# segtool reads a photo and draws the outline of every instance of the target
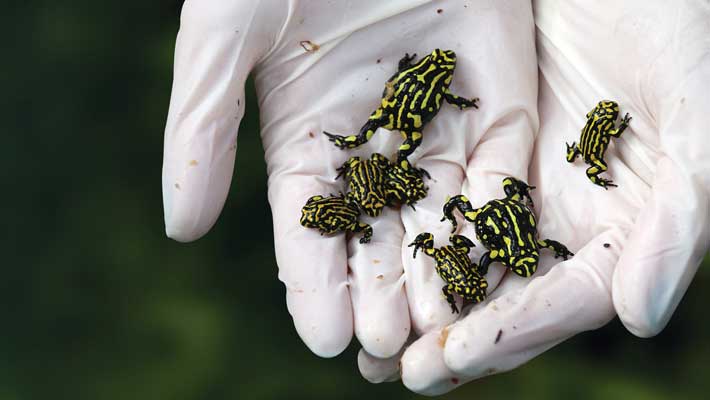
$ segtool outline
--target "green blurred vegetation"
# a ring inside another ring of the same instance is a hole
[[[161,188],[162,135],[170,93],[173,49],[181,1],[68,2],[45,0],[4,4],[0,31],[6,39],[0,79],[3,120],[2,231],[3,275],[0,294],[0,400],[31,399],[408,399],[419,398],[397,384],[370,385],[357,374],[355,342],[340,358],[325,360],[311,355],[297,336],[285,306],[283,285],[277,281],[266,187],[265,167],[258,132],[258,116],[252,86],[240,135],[236,170],[230,198],[219,222],[207,237],[187,246],[167,239],[163,231]],[[708,388],[710,322],[704,319],[710,284],[706,261],[666,331],[652,340],[640,340],[627,333],[617,320],[598,331],[577,336],[516,371],[470,384],[442,398],[623,399],[705,398]]]

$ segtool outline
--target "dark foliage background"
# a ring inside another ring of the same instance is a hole
[[[322,360],[309,353],[296,334],[285,306],[283,286],[276,280],[270,214],[265,193],[266,176],[258,130],[258,114],[251,85],[240,137],[236,172],[229,201],[216,227],[204,239],[184,246],[164,236],[160,187],[163,130],[171,87],[172,58],[181,2],[172,0],[106,2],[37,0],[6,2],[0,15],[0,34],[4,37],[0,78],[2,123],[2,197],[0,308],[0,400],[29,399],[407,399],[418,398],[398,384],[370,385],[356,373],[356,343],[338,359]],[[475,382],[442,398],[610,399],[706,398],[710,351],[705,341],[710,330],[705,308],[710,298],[710,277],[705,262],[667,329],[655,339],[643,340],[630,336],[616,320],[601,330],[577,336],[516,371]]]

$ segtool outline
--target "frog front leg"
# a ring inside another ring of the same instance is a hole
[[[539,247],[544,248],[551,250],[555,253],[555,258],[561,257],[566,260],[570,257],[575,255],[567,249],[564,245],[554,240],[548,239],[538,239],[537,242]]]
[[[364,232],[363,237],[358,241],[362,244],[369,243],[373,235],[373,229],[369,224],[359,222],[355,222],[348,228],[352,233]]]
[[[566,161],[570,163],[574,162],[577,157],[582,154],[575,142],[574,141],[571,145],[567,143],[566,144],[567,148]]]
[[[477,271],[480,276],[484,276],[487,274],[490,264],[495,261],[498,256],[497,250],[493,255],[491,251],[487,251],[482,255],[480,259],[477,267]]]
[[[378,108],[369,118],[367,122],[362,127],[357,135],[344,136],[332,134],[328,132],[324,131],[323,132],[335,146],[341,149],[350,149],[358,147],[371,139],[379,127],[387,127],[390,121],[381,108]]]
[[[444,93],[444,99],[450,104],[457,106],[461,110],[472,107],[478,109],[478,105],[476,104],[479,100],[479,98],[468,99],[458,96],[454,94],[447,88]]]
[[[478,210],[474,209],[468,199],[463,195],[457,195],[448,200],[443,207],[444,215],[440,221],[449,220],[453,226],[452,232],[455,232],[458,224],[453,214],[454,209],[458,209],[463,215],[465,219],[471,222],[475,222],[475,219],[478,214]]]
[[[410,56],[408,53],[405,53],[405,57],[404,55],[399,61],[398,66],[398,72],[400,72],[413,66],[412,61],[416,58],[417,54],[415,53]]]
[[[448,284],[442,288],[442,292],[447,301],[451,307],[452,311],[452,313],[459,313],[459,311],[454,298],[453,293],[455,289],[453,284]]]
[[[455,248],[462,249],[464,254],[468,254],[471,248],[475,247],[475,244],[468,238],[462,235],[450,235],[449,239]]]
[[[598,175],[608,170],[606,163],[602,160],[595,158],[588,161],[592,164],[586,171],[586,173],[591,182],[606,189],[609,187],[617,187],[617,185],[613,184],[611,180],[602,178]]]
[[[354,156],[348,159],[342,166],[336,169],[338,173],[336,177],[335,178],[336,180],[340,178],[342,176],[346,176],[352,169],[355,166],[360,162],[360,157]]]
[[[632,119],[628,113],[626,113],[617,129],[610,130],[608,133],[610,136],[619,137],[620,137],[624,130],[628,127],[629,123]]]

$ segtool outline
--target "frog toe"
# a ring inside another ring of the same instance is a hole
[[[332,134],[325,131],[323,133],[327,136],[329,140],[335,144],[335,146],[341,149],[344,149],[349,147],[349,143],[345,142],[345,137],[338,135]]]

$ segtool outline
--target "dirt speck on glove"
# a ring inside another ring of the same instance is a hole
[[[499,343],[499,342],[501,339],[503,332],[502,328],[501,330],[500,328],[496,336],[494,343],[495,344]]]
[[[303,41],[299,42],[300,46],[307,52],[314,52],[319,50],[320,46],[308,40]]]

